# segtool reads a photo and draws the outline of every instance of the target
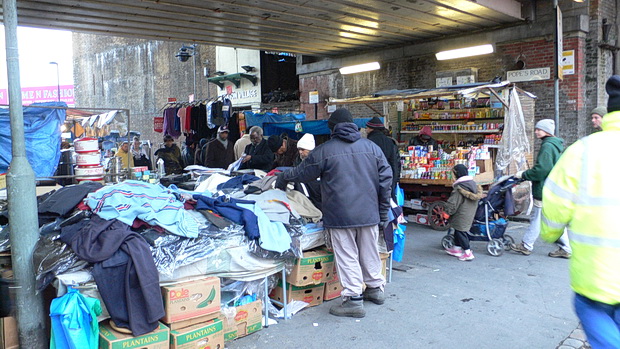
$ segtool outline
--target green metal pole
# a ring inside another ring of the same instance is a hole
[[[16,311],[20,344],[20,348],[44,349],[48,347],[44,324],[44,316],[42,296],[36,294],[36,285],[32,257],[34,248],[39,236],[34,173],[26,157],[23,114],[20,79],[17,33],[17,11],[16,0],[3,0],[3,10],[5,33],[11,134],[12,140],[12,159],[7,177],[11,250],[16,292]]]

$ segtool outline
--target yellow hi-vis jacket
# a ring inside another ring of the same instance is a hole
[[[548,242],[555,242],[567,226],[572,252],[570,263],[571,287],[576,293],[598,302],[614,305],[620,303],[620,157],[620,110],[604,116],[602,126],[603,131],[595,133],[576,142],[566,150],[554,167],[545,183],[543,191],[543,214],[541,226],[541,237]]]

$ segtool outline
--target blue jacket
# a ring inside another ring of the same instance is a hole
[[[362,139],[357,126],[353,123],[339,123],[334,127],[331,140],[315,148],[305,160],[298,166],[281,174],[281,180],[292,182],[308,182],[321,177],[320,184],[322,199],[322,207],[324,224],[325,228],[350,228],[376,225],[381,221],[387,221],[390,204],[390,191],[392,183],[392,171],[381,149],[374,143],[366,139]]]

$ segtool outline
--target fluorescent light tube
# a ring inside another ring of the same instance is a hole
[[[486,45],[475,46],[457,49],[453,50],[443,51],[436,53],[437,60],[446,60],[459,58],[468,57],[493,53],[494,51],[493,45],[489,44],[484,44]]]
[[[379,62],[370,62],[372,63],[367,63],[356,65],[343,67],[339,69],[341,74],[345,75],[348,74],[352,74],[356,73],[376,70],[380,69],[380,65]]]

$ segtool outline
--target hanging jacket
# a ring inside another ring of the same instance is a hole
[[[267,143],[267,140],[263,139],[257,146],[251,143],[247,145],[244,151],[246,155],[250,155],[251,159],[241,165],[241,169],[257,169],[269,172],[272,168],[273,163],[274,159],[274,155]]]
[[[169,135],[176,139],[181,135],[181,132],[175,129],[175,123],[177,118],[177,114],[178,108],[166,108],[163,113],[164,118],[163,127],[163,131],[164,135],[168,134]]]
[[[532,194],[534,199],[538,200],[542,200],[542,195],[544,183],[551,170],[560,157],[564,149],[563,140],[557,137],[549,136],[543,139],[534,167],[523,172],[522,177],[524,179],[532,182]]]
[[[458,179],[453,185],[453,190],[447,202],[445,211],[451,216],[449,222],[454,229],[461,231],[469,231],[474,219],[478,205],[478,201],[485,196],[482,193],[482,188],[473,181],[471,179],[459,182]]]
[[[280,187],[278,182],[308,182],[320,177],[324,226],[328,228],[349,228],[371,226],[388,221],[388,211],[390,207],[390,191],[392,180],[391,170],[383,153],[377,145],[366,139],[362,139],[358,127],[353,123],[337,123],[334,128],[330,140],[315,148],[305,160],[298,166],[284,172],[278,176],[276,187]]]
[[[79,231],[70,233],[61,233],[61,240],[70,246],[81,259],[94,264],[92,273],[102,298],[113,320],[118,326],[130,329],[135,337],[153,331],[158,325],[158,320],[165,315],[159,282],[159,276],[148,243],[138,234],[130,230],[128,225],[117,220],[106,220],[94,214],[91,219]]]
[[[592,300],[612,305],[620,304],[620,228],[615,218],[620,210],[620,188],[617,177],[619,166],[617,160],[617,144],[620,137],[620,110],[603,116],[602,131],[583,138],[567,148],[547,178],[543,191],[541,238],[549,242],[556,242],[567,226],[572,253],[570,264],[571,286],[574,292]]]

